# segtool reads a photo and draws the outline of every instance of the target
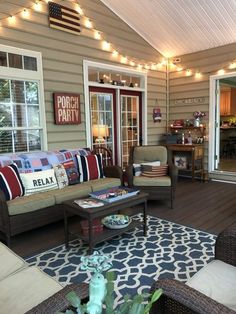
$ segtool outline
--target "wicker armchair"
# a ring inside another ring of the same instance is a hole
[[[67,294],[72,291],[76,292],[78,296],[79,296],[83,303],[85,303],[88,301],[89,293],[89,288],[88,284],[84,283],[80,283],[82,284],[73,284],[66,286],[61,290],[42,302],[27,312],[26,314],[51,314],[55,313],[64,312],[69,308],[70,304],[66,297]]]
[[[131,147],[129,157],[129,163],[126,169],[126,175],[128,182],[128,186],[137,188],[140,190],[149,194],[148,199],[151,200],[170,200],[171,208],[173,208],[173,202],[175,194],[178,172],[178,168],[173,165],[172,161],[168,161],[167,150],[165,146],[151,145],[145,145],[143,146],[135,146]],[[168,164],[168,171],[167,175],[159,177],[151,178],[140,176],[135,176],[133,172],[133,164],[141,164],[149,162],[157,161],[157,160],[161,162],[161,166],[162,165]]]
[[[163,288],[163,294],[159,300],[154,304],[149,314],[185,313],[214,314],[236,314],[233,310],[216,301],[202,293],[194,289],[182,282],[172,279],[161,279],[152,285],[151,292],[152,292],[159,288]],[[230,264],[236,267],[236,224],[223,231],[217,238],[215,246],[215,259],[220,260],[228,264]]]

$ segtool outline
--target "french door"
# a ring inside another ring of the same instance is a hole
[[[92,146],[94,147],[100,145],[110,149],[112,152],[114,163],[119,165],[124,168],[128,163],[130,147],[136,145],[142,145],[142,98],[141,92],[130,91],[118,89],[94,87],[89,87],[90,109],[90,118]]]

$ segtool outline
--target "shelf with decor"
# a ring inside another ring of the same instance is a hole
[[[171,125],[169,129],[169,137],[167,137],[167,144],[203,144],[204,142],[206,127],[202,125],[198,127],[192,126],[183,126],[179,127],[173,126]]]

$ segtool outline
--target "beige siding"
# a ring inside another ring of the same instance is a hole
[[[17,23],[13,26],[6,21],[3,21],[3,26],[0,31],[0,43],[7,45],[42,52],[45,96],[46,122],[47,126],[48,146],[49,149],[78,147],[82,147],[86,146],[86,131],[83,86],[83,60],[87,60],[118,65],[122,66],[119,62],[115,62],[111,57],[111,53],[101,50],[101,42],[94,39],[91,31],[83,28],[80,36],[73,35],[62,31],[53,30],[48,27],[48,16],[46,3],[42,2],[43,6],[42,12],[31,11],[31,15],[28,20],[24,20],[17,14]],[[140,62],[159,62],[163,58],[154,49],[98,0],[82,0],[78,2],[82,7],[86,16],[90,18],[96,28],[102,32],[107,41],[111,42],[120,52]],[[166,120],[166,74],[163,68],[163,71],[148,71],[148,143],[153,144],[157,144],[161,133],[165,132]],[[81,114],[82,122],[80,125],[62,126],[54,124],[54,116],[52,92],[75,92],[81,94]],[[1,4],[0,13],[13,14],[24,8],[32,5],[32,1],[18,0],[8,0]],[[152,109],[156,103],[156,99],[158,99],[158,104],[161,108],[163,116],[163,121],[158,125],[152,122]],[[62,5],[73,6],[70,1],[63,1]]]
[[[205,169],[207,169],[208,151],[208,133],[209,111],[209,79],[211,75],[217,74],[217,71],[223,68],[230,72],[236,70],[227,70],[228,65],[235,59],[235,54],[236,44],[233,44],[224,46],[199,52],[181,56],[181,65],[185,69],[191,69],[194,73],[190,76],[185,76],[183,72],[172,71],[169,76],[170,77],[169,81],[170,113],[170,123],[177,119],[192,119],[194,111],[198,110],[206,112],[207,114],[203,121],[207,127],[206,131],[205,154]],[[176,100],[183,100],[189,98],[199,98],[197,97],[204,98],[203,102],[199,104],[192,103],[188,104],[179,102]],[[199,79],[195,78],[194,74],[198,71],[202,72],[203,76]]]

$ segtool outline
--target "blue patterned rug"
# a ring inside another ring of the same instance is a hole
[[[214,255],[214,243],[217,236],[150,216],[147,216],[148,228],[147,237],[144,237],[142,227],[140,227],[97,245],[95,250],[112,256],[113,268],[117,275],[117,279],[115,283],[116,299],[116,304],[122,300],[122,296],[128,293],[132,295],[138,292],[148,292],[153,282],[160,278],[174,278],[181,281],[185,281],[189,278],[202,267],[212,260]],[[27,259],[29,264],[38,266],[47,273],[56,279],[64,285],[74,282],[89,282],[91,274],[86,271],[80,270],[80,257],[88,254],[88,247],[79,240],[70,241],[70,249],[66,250],[64,244]],[[139,219],[137,214],[133,219]]]

